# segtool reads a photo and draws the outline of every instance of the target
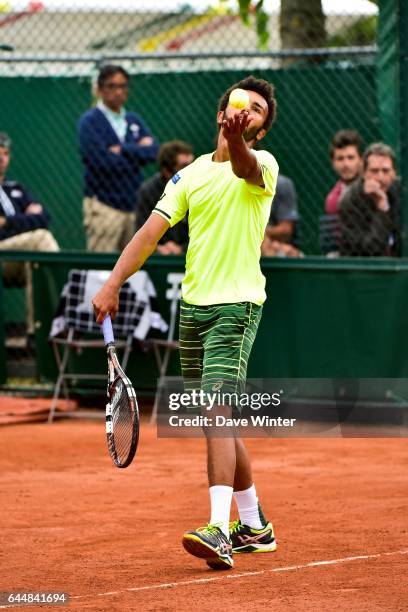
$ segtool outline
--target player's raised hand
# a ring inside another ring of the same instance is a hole
[[[248,120],[249,114],[245,109],[240,112],[235,114],[230,117],[226,117],[222,122],[221,127],[222,133],[225,139],[229,142],[242,139],[245,130],[248,124]]]
[[[119,290],[108,281],[94,297],[92,303],[97,323],[101,325],[108,313],[113,321],[115,319],[119,306]]]

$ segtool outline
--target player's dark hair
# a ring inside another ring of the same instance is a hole
[[[389,146],[381,142],[377,142],[372,144],[368,146],[364,153],[363,159],[364,165],[364,171],[367,168],[368,158],[372,155],[387,157],[391,159],[393,164],[394,169],[396,169],[396,155],[393,149]]]
[[[263,79],[259,79],[252,75],[251,75],[229,87],[220,99],[218,106],[218,111],[223,111],[227,108],[230,94],[233,90],[238,88],[246,90],[254,91],[263,97],[267,103],[268,107],[268,114],[265,120],[263,127],[267,132],[270,129],[276,116],[277,106],[277,102],[274,96],[274,85]]]
[[[345,129],[337,132],[334,136],[330,144],[329,150],[331,159],[333,159],[335,150],[338,149],[342,149],[348,146],[355,146],[361,158],[362,154],[363,140],[361,136],[357,131],[353,130]]]
[[[158,155],[158,162],[161,169],[163,168],[167,170],[172,174],[175,174],[176,168],[177,156],[180,154],[193,154],[193,150],[191,146],[187,143],[178,139],[173,141],[169,141],[165,143],[160,147]]]
[[[97,78],[97,84],[99,88],[102,88],[108,79],[117,74],[121,74],[125,77],[128,82],[130,78],[129,73],[125,69],[118,65],[108,64],[101,68]]]

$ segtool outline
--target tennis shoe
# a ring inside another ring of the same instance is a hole
[[[233,567],[232,546],[231,542],[217,525],[208,524],[207,526],[199,528],[194,531],[186,532],[183,537],[182,542],[185,550],[194,556],[204,559],[209,567],[216,570],[221,569],[230,569]]]
[[[269,522],[260,529],[256,529],[246,525],[242,524],[240,520],[236,520],[230,523],[230,536],[234,553],[248,553],[271,552],[275,551],[277,547],[272,524]]]

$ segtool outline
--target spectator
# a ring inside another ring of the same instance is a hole
[[[341,130],[335,134],[330,145],[330,153],[333,169],[340,178],[326,197],[325,206],[325,210],[326,214],[337,214],[340,199],[346,189],[361,175],[363,163],[362,156],[362,148],[363,142],[359,133],[352,130]]]
[[[293,241],[297,222],[299,218],[297,206],[297,197],[295,188],[291,179],[283,175],[279,175],[277,182],[276,193],[274,198],[269,222],[266,228],[264,240],[262,244],[261,251],[263,256],[300,256],[301,252],[293,245]]]
[[[0,132],[0,250],[59,251],[59,247],[55,239],[48,229],[49,215],[42,205],[35,200],[21,183],[10,180],[5,176],[9,165],[12,143],[8,135]],[[32,300],[31,268],[23,262],[7,262],[2,265],[4,281],[8,285],[26,285],[27,291],[27,329],[29,334],[34,333],[34,318]]]
[[[347,256],[399,256],[400,242],[400,180],[396,178],[396,158],[392,148],[382,143],[376,143],[369,146],[364,154],[364,165],[363,176],[356,181],[343,195],[340,202],[340,223],[341,235],[340,254]]]
[[[126,111],[124,105],[128,96],[129,75],[121,66],[107,65],[100,70],[97,81],[97,94],[100,99],[96,107],[87,111],[81,118],[79,124],[79,139],[81,156],[84,168],[84,224],[87,237],[87,250],[103,252],[123,249],[133,235],[135,223],[137,195],[142,179],[140,168],[156,159],[158,146],[145,123],[138,114]]]
[[[6,133],[0,133],[0,250],[59,251],[59,247],[55,239],[48,230],[49,215],[42,205],[33,198],[22,184],[16,181],[9,180],[6,175],[10,160],[11,148],[11,140]]]
[[[137,229],[141,228],[153,210],[161,196],[167,183],[177,172],[191,163],[194,159],[192,148],[190,145],[182,141],[174,140],[176,141],[170,141],[162,145],[158,153],[159,171],[141,185],[138,196],[137,219]],[[188,222],[186,216],[181,222],[168,230],[160,240],[157,248],[157,252],[164,255],[173,254],[180,254],[186,251],[188,240]]]

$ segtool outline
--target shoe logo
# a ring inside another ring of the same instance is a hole
[[[269,538],[271,536],[271,532],[270,530],[257,535],[246,535],[248,534],[240,535],[238,537],[242,544],[247,544],[259,542],[263,539]]]
[[[212,391],[216,392],[220,390],[222,388],[223,384],[223,382],[221,381],[217,381],[212,387]]]
[[[232,552],[232,545],[229,543],[225,542],[221,542],[219,548],[220,553],[223,554],[231,554]]]

